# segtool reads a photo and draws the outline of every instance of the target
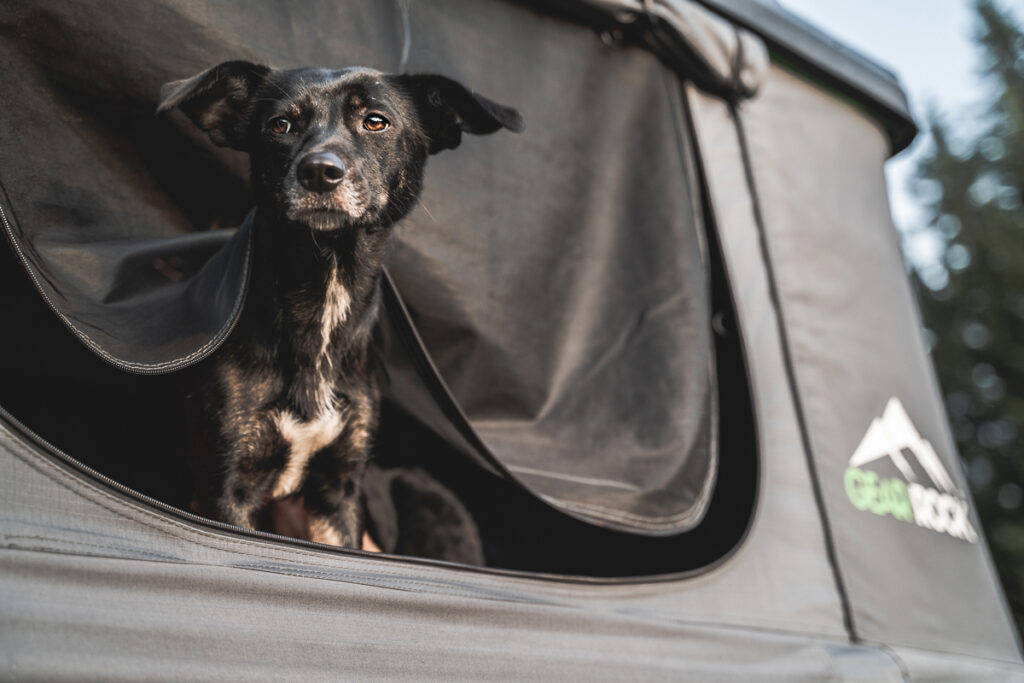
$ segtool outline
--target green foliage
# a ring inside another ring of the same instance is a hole
[[[932,123],[933,150],[917,169],[920,193],[933,211],[930,229],[943,245],[943,263],[918,268],[920,306],[933,343],[933,355],[954,433],[967,466],[975,499],[1004,586],[1021,632],[1024,628],[1024,466],[1024,262],[1024,29],[992,0],[979,0],[977,45],[985,59],[985,80],[992,97],[984,121],[984,133],[971,141],[959,139],[953,126],[935,117]]]

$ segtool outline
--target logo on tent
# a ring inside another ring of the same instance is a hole
[[[973,543],[977,542],[977,533],[969,521],[969,504],[963,492],[958,489],[930,443],[922,437],[914,426],[901,402],[895,397],[889,400],[881,417],[874,419],[850,460],[844,476],[845,489],[850,500],[857,509],[880,515],[890,515],[896,519]],[[888,458],[902,477],[885,477],[861,466]],[[922,473],[932,484],[922,483]],[[912,462],[916,462],[921,471],[915,471]]]

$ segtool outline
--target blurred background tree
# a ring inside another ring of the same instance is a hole
[[[979,0],[976,6],[978,18],[977,46],[984,56],[984,76],[992,94],[979,137],[965,141],[957,136],[955,127],[936,115],[931,117],[932,150],[919,167],[914,189],[932,213],[929,229],[942,244],[942,261],[916,266],[919,299],[947,409],[997,567],[1020,631],[1024,634],[1024,455],[1024,243],[1024,27],[991,0]]]

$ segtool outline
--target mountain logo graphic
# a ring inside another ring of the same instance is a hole
[[[888,402],[881,417],[874,419],[851,458],[844,475],[845,490],[851,502],[857,509],[883,516],[890,515],[895,519],[972,543],[977,542],[977,533],[969,519],[970,505],[964,493],[956,485],[930,443],[920,435],[899,399],[893,397]],[[864,466],[888,458],[902,476],[886,478]],[[911,462],[916,462],[925,477],[919,477]]]

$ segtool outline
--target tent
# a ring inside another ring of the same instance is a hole
[[[8,97],[0,113],[0,220],[8,243],[0,272],[6,324],[0,366],[0,655],[9,679],[317,679],[931,681],[1024,681],[1022,655],[958,461],[888,210],[881,166],[916,133],[895,77],[765,0],[450,0],[365,3],[154,0],[148,4],[24,0],[0,7],[0,75]],[[208,521],[187,511],[186,475],[175,458],[175,387],[228,335],[247,286],[247,171],[244,156],[214,147],[179,118],[154,116],[160,85],[234,57],[282,66],[362,64],[388,71],[445,74],[523,113],[527,132],[471,140],[430,160],[421,205],[399,226],[388,269],[378,341],[389,379],[380,442],[382,464],[424,467],[464,502],[479,524],[488,566],[338,549]]]

